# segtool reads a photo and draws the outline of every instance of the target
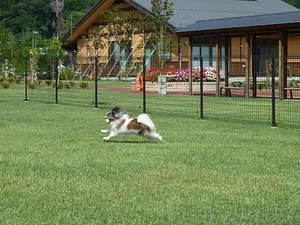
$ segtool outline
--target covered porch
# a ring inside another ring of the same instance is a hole
[[[291,96],[294,91],[300,91],[300,12],[290,12],[288,13],[272,14],[257,16],[253,16],[230,18],[222,20],[216,20],[200,21],[190,26],[178,31],[179,38],[189,37],[189,70],[199,66],[200,57],[202,57],[204,66],[213,66],[216,70],[215,96],[221,96],[224,89],[226,95],[230,95],[231,88],[243,91],[244,97],[259,97],[259,92],[265,85],[269,85],[270,71],[271,67],[269,59],[274,58],[275,62],[277,94],[279,99],[284,99]],[[190,81],[190,94],[193,95],[193,83]],[[235,88],[236,82],[240,82],[239,88]]]

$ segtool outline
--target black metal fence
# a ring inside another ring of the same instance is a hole
[[[285,98],[279,99],[279,93],[282,88],[279,84],[279,59],[273,58],[256,59],[256,76],[251,75],[247,91],[246,79],[245,58],[231,56],[228,60],[227,69],[224,57],[217,66],[215,59],[211,57],[193,57],[192,74],[188,62],[189,56],[182,56],[180,60],[166,61],[163,70],[159,70],[154,59],[148,58],[137,58],[129,62],[119,61],[111,61],[107,58],[99,57],[81,58],[77,57],[76,64],[72,63],[68,60],[44,58],[36,63],[36,67],[32,68],[32,62],[30,58],[15,60],[0,59],[1,70],[0,77],[0,100],[7,101],[14,99],[21,100],[73,105],[109,109],[117,105],[121,106],[132,112],[162,113],[174,116],[187,116],[204,119],[210,119],[255,122],[269,124],[273,126],[285,124],[295,126],[300,126],[300,58],[294,57],[287,58],[288,68],[288,75],[284,89]],[[220,69],[219,78],[216,69],[219,65]]]

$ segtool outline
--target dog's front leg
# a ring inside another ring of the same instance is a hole
[[[107,141],[111,139],[113,137],[117,136],[118,134],[118,132],[112,131],[111,131],[109,135],[110,136],[104,137],[102,138]]]
[[[111,128],[107,128],[109,129],[103,129],[102,128],[101,133],[109,133],[111,130]]]

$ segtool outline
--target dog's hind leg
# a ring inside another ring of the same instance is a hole
[[[149,136],[153,138],[163,142],[164,141],[162,136],[159,134],[155,132],[150,132],[152,133],[148,133],[148,137]]]

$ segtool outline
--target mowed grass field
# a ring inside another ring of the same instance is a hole
[[[67,94],[60,98],[63,103],[55,105],[52,100],[34,101],[42,96],[42,91],[33,95],[31,90],[31,101],[23,103],[22,98],[0,99],[0,224],[298,224],[300,220],[300,128],[286,126],[273,129],[270,125],[252,122],[247,123],[214,119],[198,120],[196,116],[186,116],[182,113],[169,115],[153,109],[150,114],[159,132],[167,142],[159,143],[138,136],[128,135],[120,136],[109,142],[104,142],[99,131],[107,126],[102,118],[108,110],[101,105],[96,111],[90,104],[87,108],[80,104],[67,104]],[[157,98],[148,98],[149,107],[155,103],[157,109],[170,109],[179,105],[177,101],[172,103],[172,98]],[[141,100],[126,99],[126,93],[112,97],[119,104],[123,103],[129,107],[138,106]],[[79,89],[80,96],[94,94]],[[142,110],[138,107],[129,113],[136,115]],[[14,97],[22,94],[12,91]],[[216,114],[221,109],[215,107]],[[195,100],[187,103],[194,104]]]

